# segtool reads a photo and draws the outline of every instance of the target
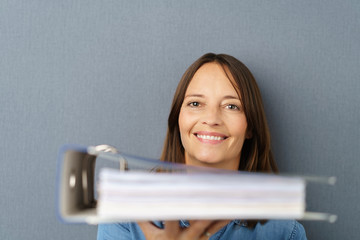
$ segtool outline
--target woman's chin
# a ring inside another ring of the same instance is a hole
[[[187,165],[197,166],[202,167],[207,167],[224,169],[231,170],[238,170],[240,156],[237,157],[232,160],[227,160],[222,156],[199,155],[194,157],[189,156],[185,157],[185,161]]]
[[[225,164],[224,157],[225,156],[214,154],[213,152],[209,153],[210,152],[204,152],[203,154],[199,153],[192,155],[188,154],[188,156],[185,152],[185,162],[187,165],[200,166],[209,167],[213,167],[222,168],[221,165]]]
[[[198,159],[193,159],[186,164],[192,165],[199,166],[214,167],[214,165],[218,165],[219,163],[220,162],[213,158],[196,158]]]

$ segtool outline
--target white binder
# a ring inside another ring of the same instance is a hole
[[[336,215],[324,213],[306,212],[306,184],[313,181],[331,184],[335,183],[335,177],[304,177],[231,171],[209,168],[193,167],[181,164],[176,164],[119,153],[116,149],[107,145],[91,146],[85,146],[69,144],[61,147],[58,158],[57,173],[57,212],[60,220],[67,223],[83,223],[94,224],[110,222],[137,221],[143,220],[216,219],[292,219],[336,221]]]

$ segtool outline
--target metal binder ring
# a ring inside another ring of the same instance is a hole
[[[95,151],[109,152],[114,153],[118,153],[119,151],[114,147],[110,145],[104,144],[100,145],[95,146]]]

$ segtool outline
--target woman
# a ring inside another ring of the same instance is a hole
[[[190,165],[212,167],[230,170],[238,170],[256,172],[278,172],[270,147],[270,136],[259,90],[255,80],[251,73],[245,65],[235,58],[229,55],[208,53],[201,57],[190,66],[184,74],[177,88],[172,105],[168,121],[168,129],[161,160]],[[151,222],[100,225],[98,231],[98,239],[175,239],[288,239],[306,239],[306,235],[302,225],[295,221],[261,221],[228,220],[214,221],[201,220],[188,222],[184,221]]]

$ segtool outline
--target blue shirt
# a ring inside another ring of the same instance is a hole
[[[302,225],[294,220],[270,220],[263,224],[258,223],[253,229],[247,227],[245,222],[237,220],[233,220],[209,238],[211,240],[230,240],[234,239],[251,240],[260,240],[264,239],[269,240],[306,240],[306,234]],[[100,224],[98,227],[98,231],[97,240],[146,240],[138,224],[134,223],[116,223],[114,224]],[[188,222],[184,221],[180,221],[180,225],[183,227],[188,227]],[[154,222],[158,227],[162,227],[162,222]]]

